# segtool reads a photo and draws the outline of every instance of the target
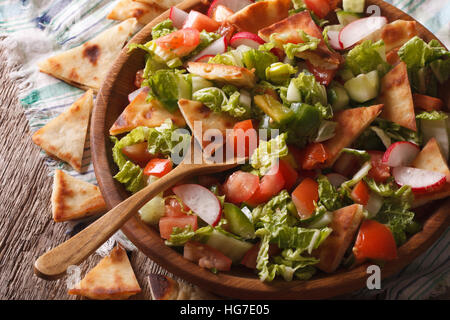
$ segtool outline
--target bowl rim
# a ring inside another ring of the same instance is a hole
[[[350,270],[344,270],[340,268],[336,273],[322,275],[306,281],[296,280],[289,282],[282,280],[275,280],[270,283],[261,282],[257,277],[244,277],[231,272],[214,274],[185,259],[173,249],[165,245],[158,232],[141,221],[138,216],[134,216],[120,229],[136,246],[140,250],[155,262],[172,273],[188,281],[205,289],[227,297],[245,299],[322,299],[340,295],[363,288],[367,277],[366,269],[370,264],[366,263]],[[90,135],[92,159],[95,173],[102,194],[109,210],[125,199],[119,189],[118,183],[113,178],[112,172],[115,170],[108,159],[111,150],[108,146],[109,135],[105,120],[111,94],[118,76],[129,56],[126,45],[112,66],[97,95],[91,118],[91,126]],[[423,230],[413,236],[404,244],[398,248],[398,259],[386,263],[382,268],[382,279],[393,275],[408,264],[432,245],[449,225],[450,199],[446,199],[436,211],[429,215],[423,226]],[[421,36],[429,40],[437,38],[417,21],[399,9],[381,0],[368,0],[367,5],[378,5],[384,13],[389,12],[390,21],[399,19],[416,21]],[[169,17],[169,9],[144,27],[128,43],[143,43],[149,38],[151,27]],[[187,0],[175,6],[181,9],[186,10],[205,2],[201,0]]]

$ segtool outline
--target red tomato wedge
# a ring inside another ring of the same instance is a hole
[[[227,179],[223,186],[224,191],[227,201],[237,204],[244,202],[251,198],[259,187],[259,177],[253,174],[241,171],[236,171]]]
[[[165,215],[163,216],[170,217],[179,217],[186,216],[186,212],[190,210],[189,209],[186,205],[183,204],[183,208],[179,200],[173,198],[169,198],[171,199],[166,200],[165,209]]]
[[[310,178],[305,178],[297,187],[292,194],[292,199],[297,209],[299,215],[301,219],[306,219],[312,216],[315,209],[315,202],[317,202],[319,198],[318,189],[318,183],[314,180]]]
[[[315,66],[308,61],[306,61],[307,68],[314,76],[317,81],[321,84],[327,86],[333,79],[337,71],[337,69],[332,70],[318,67],[319,66]]]
[[[285,182],[285,186],[284,186],[287,190],[291,190],[298,178],[298,172],[286,161],[280,158],[279,163],[279,169],[283,177]]]
[[[174,227],[183,228],[187,226],[190,225],[194,231],[197,230],[198,225],[197,224],[197,215],[184,215],[182,216],[166,216],[161,218],[159,222],[159,226],[160,234],[163,239],[169,239]]]
[[[414,107],[424,109],[422,110],[430,111],[437,110],[441,110],[444,104],[442,100],[441,99],[425,95],[414,93],[413,94],[413,99]]]
[[[303,152],[302,167],[303,169],[308,170],[312,170],[317,168],[323,163],[327,160],[328,156],[324,146],[320,143],[310,143]]]
[[[369,189],[367,185],[364,181],[361,180],[356,184],[351,193],[351,196],[354,201],[359,204],[366,205],[368,205],[367,204],[369,200]]]
[[[143,173],[148,176],[153,175],[151,176],[161,177],[165,175],[171,171],[172,169],[172,163],[171,159],[162,159],[157,158],[150,160],[145,167]]]
[[[245,202],[252,206],[256,206],[260,204],[268,201],[274,196],[278,194],[285,186],[285,180],[279,165],[276,165],[270,169],[262,178],[258,188],[251,198]]]
[[[200,34],[198,30],[191,28],[184,29],[178,30],[159,38],[155,40],[155,43],[163,50],[167,52],[171,52],[177,56],[182,57],[187,55],[193,51],[198,45],[200,42]]]
[[[353,252],[357,260],[361,260],[366,258],[371,259],[388,261],[397,258],[397,249],[395,240],[391,231],[387,226],[374,220],[365,220],[361,225],[358,234],[356,242],[353,248]]]
[[[231,267],[232,260],[216,249],[209,246],[208,245],[193,241],[188,241],[184,247],[184,258],[196,263],[201,267],[209,269],[215,268],[219,271],[229,271]]]
[[[233,133],[228,138],[232,140],[228,142],[234,146],[234,154],[240,157],[244,157],[251,156],[258,145],[257,133],[253,126],[252,120],[245,120],[235,124],[233,128]]]
[[[242,259],[240,263],[248,268],[252,269],[256,269],[257,262],[257,258],[260,247],[260,243],[258,243],[248,250]],[[280,250],[276,244],[270,244],[268,250],[269,256],[273,256],[279,254],[281,250]]]
[[[193,10],[191,10],[182,28],[183,29],[191,28],[194,29],[198,30],[200,32],[204,30],[208,32],[213,32],[217,30],[220,26],[220,23],[201,13],[197,11]]]
[[[121,149],[122,152],[128,159],[142,167],[145,167],[148,162],[155,157],[155,156],[148,152],[147,146],[147,142],[141,142],[143,143],[138,143],[133,145],[127,146]]]
[[[316,14],[319,18],[323,19],[329,12],[331,9],[330,4],[328,0],[304,0],[305,5]]]
[[[368,173],[368,177],[372,178],[377,182],[379,183],[384,182],[391,176],[390,172],[390,168],[388,165],[384,164],[382,160],[384,153],[385,152],[379,151],[368,151],[368,152],[371,157],[371,163],[372,167]]]

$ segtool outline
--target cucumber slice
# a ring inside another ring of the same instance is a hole
[[[341,80],[347,81],[355,77],[354,76],[354,75],[350,69],[344,68],[346,69],[340,69],[342,70],[338,71],[338,75],[343,79]]]
[[[144,222],[153,225],[157,225],[160,219],[165,213],[165,202],[163,197],[163,193],[160,193],[148,202],[142,207],[138,211],[141,218]]]
[[[205,79],[199,76],[192,76],[191,80],[192,84],[192,93],[204,88],[212,87],[214,86],[212,82]]]
[[[423,136],[424,144],[429,140],[434,137],[437,141],[442,151],[444,157],[448,160],[450,146],[449,131],[447,127],[448,123],[448,119],[442,120],[428,120],[420,119],[420,127],[422,131]]]
[[[213,230],[206,243],[208,245],[220,251],[225,255],[231,259],[235,263],[239,263],[242,259],[246,252],[253,246],[251,243],[239,240],[226,235],[218,230]]]
[[[270,95],[266,94],[262,95],[258,95],[254,97],[254,102],[265,114],[269,115],[272,119],[278,123],[283,123],[292,118],[293,114],[292,110],[291,110],[282,104],[277,100]]]
[[[357,13],[364,13],[365,4],[365,0],[343,0],[343,10],[348,12]]]
[[[341,10],[336,12],[337,18],[340,24],[344,26],[358,19],[362,18],[363,14],[359,13],[344,11]]]
[[[242,212],[240,208],[231,203],[224,203],[224,211],[225,217],[227,221],[227,225],[229,226],[229,231],[235,234],[240,236],[245,239],[251,239],[255,237],[255,230],[253,225],[246,215]]]
[[[294,82],[294,81],[291,80],[287,90],[286,97],[289,102],[297,102],[301,101],[301,97],[299,89],[296,86]]]
[[[365,74],[361,74],[356,77],[349,80],[345,82],[344,86],[351,99],[357,102],[361,103],[365,102],[374,98],[378,95],[379,85],[379,81],[378,72],[375,70]]]
[[[347,106],[349,105],[349,100],[350,100],[346,90],[345,89],[341,84],[337,82],[333,82],[329,88],[328,91],[328,99],[334,111],[338,111],[343,109]]]

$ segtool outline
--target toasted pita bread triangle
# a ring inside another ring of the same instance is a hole
[[[124,110],[110,129],[110,134],[115,135],[129,131],[140,126],[155,127],[159,126],[167,119],[171,119],[176,126],[180,127],[184,127],[186,123],[180,111],[178,110],[171,114],[158,100],[153,99],[148,102],[146,101],[148,90],[144,90],[138,94],[135,98]]]
[[[254,73],[254,69],[250,70],[246,69],[246,68],[228,65],[208,63],[196,62],[189,62],[187,70],[191,73],[197,75],[209,80],[213,80],[218,82],[230,84],[239,87],[253,88],[256,83],[256,79]]]
[[[68,109],[49,122],[33,134],[32,138],[33,142],[42,148],[49,154],[58,158],[68,163],[76,170],[80,172],[82,164],[82,159],[87,131],[91,112],[93,105],[93,91],[89,90]]]
[[[137,22],[136,18],[132,18],[104,31],[92,39],[82,45],[61,53],[55,55],[39,63],[38,66],[41,72],[44,72],[68,83],[86,90],[90,88],[97,92],[111,65],[114,61],[128,38],[134,33]]]
[[[385,75],[381,80],[381,87],[378,101],[384,105],[383,111],[381,117],[417,132],[413,100],[408,76],[406,63],[401,62]]]
[[[226,129],[232,129],[237,121],[233,118],[223,113],[218,113],[214,112],[203,104],[201,102],[183,99],[178,100],[179,107],[188,125],[191,129],[196,140],[202,143],[203,149],[211,143],[207,135],[209,129],[211,133],[216,132],[222,134],[223,138],[222,145],[225,141]]]
[[[184,0],[132,0],[135,1],[148,4],[155,4],[165,9],[167,9],[178,4],[182,2]]]
[[[385,47],[385,52],[387,53],[393,49],[401,47],[404,44],[409,40],[418,34],[415,21],[397,20],[386,25],[382,28],[377,30],[361,41],[367,40],[371,40],[375,42],[379,40],[383,40]]]
[[[354,141],[369,125],[380,113],[384,105],[376,105],[368,107],[362,107],[344,110],[336,113],[334,119],[337,123],[336,133],[334,137],[324,142],[325,149],[327,150],[328,158],[325,163],[325,167],[330,167],[337,159],[342,149],[351,145]]]
[[[136,18],[139,24],[145,25],[150,22],[164,12],[166,9],[162,7],[155,3],[144,3],[131,0],[120,0],[117,4],[108,15],[107,18],[112,20],[116,20],[123,21],[129,18]]]
[[[157,274],[149,274],[149,282],[151,294],[153,300],[207,300],[218,299],[218,297],[202,290],[199,287],[187,284],[176,280],[168,276]]]
[[[435,171],[445,174],[447,177],[447,181],[450,181],[450,171],[448,167],[447,163],[438,144],[436,139],[434,137],[430,139],[417,156],[412,163],[413,167],[426,170]]]
[[[330,227],[333,231],[317,250],[313,251],[314,256],[319,258],[320,260],[316,266],[321,270],[328,273],[332,273],[338,268],[345,253],[353,240],[361,222],[364,219],[363,208],[360,204],[354,204],[334,211],[332,220]]]
[[[60,170],[56,170],[54,176],[53,189],[51,198],[53,219],[57,222],[65,221],[83,218],[103,211],[106,209],[106,205],[98,187],[90,183],[78,179]]]
[[[226,20],[233,25],[240,31],[248,31],[257,34],[259,30],[287,17],[292,6],[291,0],[268,0],[257,2],[247,6],[239,11],[228,17]]]
[[[125,250],[119,244],[111,251],[110,255],[104,258],[92,269],[85,276],[76,286],[68,291],[69,294],[76,295],[81,295],[91,299],[106,300],[123,300],[140,292],[141,290],[134,273]]]
[[[294,42],[303,42],[303,41],[299,33],[300,30],[313,37],[321,39],[320,43],[315,50],[307,50],[297,54],[298,57],[309,61],[314,65],[328,69],[336,69],[339,65],[341,61],[341,56],[337,53],[330,50],[325,43],[323,39],[322,32],[312,19],[308,10],[292,15],[285,19],[277,22],[259,31],[258,35],[268,43],[271,39],[271,35],[280,47],[285,43],[287,39]]]

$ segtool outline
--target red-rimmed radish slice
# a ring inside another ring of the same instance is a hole
[[[197,62],[202,62],[206,63],[210,60],[209,59],[214,57],[214,55],[205,55],[200,57],[196,60],[194,61]]]
[[[128,95],[128,99],[130,103],[131,102],[142,92],[148,89],[148,87],[142,87],[132,92]]]
[[[235,48],[236,48],[241,45],[245,45],[254,49],[258,49],[260,45],[265,43],[265,41],[255,34],[250,32],[238,32],[232,37],[230,41],[230,45]]]
[[[213,56],[226,52],[227,48],[227,43],[225,37],[222,37],[215,41],[209,46],[203,50],[198,54],[189,60],[191,61],[195,61],[201,57],[208,55],[212,55]]]
[[[231,11],[236,12],[253,3],[252,1],[248,0],[214,0],[208,10],[207,15],[211,18],[217,6],[222,5],[230,9]]]
[[[339,36],[339,41],[344,50],[352,46],[372,33],[387,24],[387,19],[384,17],[368,17],[353,21],[347,25],[340,31]]]
[[[413,143],[405,141],[400,141],[390,145],[383,155],[382,162],[387,165],[393,167],[402,166],[406,166],[412,163],[412,162],[416,157],[420,151],[420,147]]]
[[[204,187],[200,185],[196,184],[184,184],[173,187],[173,191],[177,196],[181,198],[182,202],[187,205],[190,209],[209,225],[214,226],[219,222],[221,216],[222,210],[220,202],[218,198],[211,191]]]
[[[343,48],[340,42],[339,41],[339,37],[340,31],[332,30],[331,30],[327,32],[327,34],[330,46],[334,49],[337,50],[342,50]]]
[[[337,188],[338,187],[339,187],[345,182],[349,179],[338,173],[330,173],[326,175],[326,176],[332,185]]]
[[[420,193],[429,192],[437,190],[443,186],[446,182],[446,177],[443,173],[415,168],[409,167],[400,166],[393,168],[392,173],[396,183],[401,186],[407,185],[411,187],[412,191],[416,193]]]
[[[188,17],[188,13],[176,7],[171,7],[169,17],[170,20],[172,20],[174,26],[179,29],[182,28],[183,25]]]

